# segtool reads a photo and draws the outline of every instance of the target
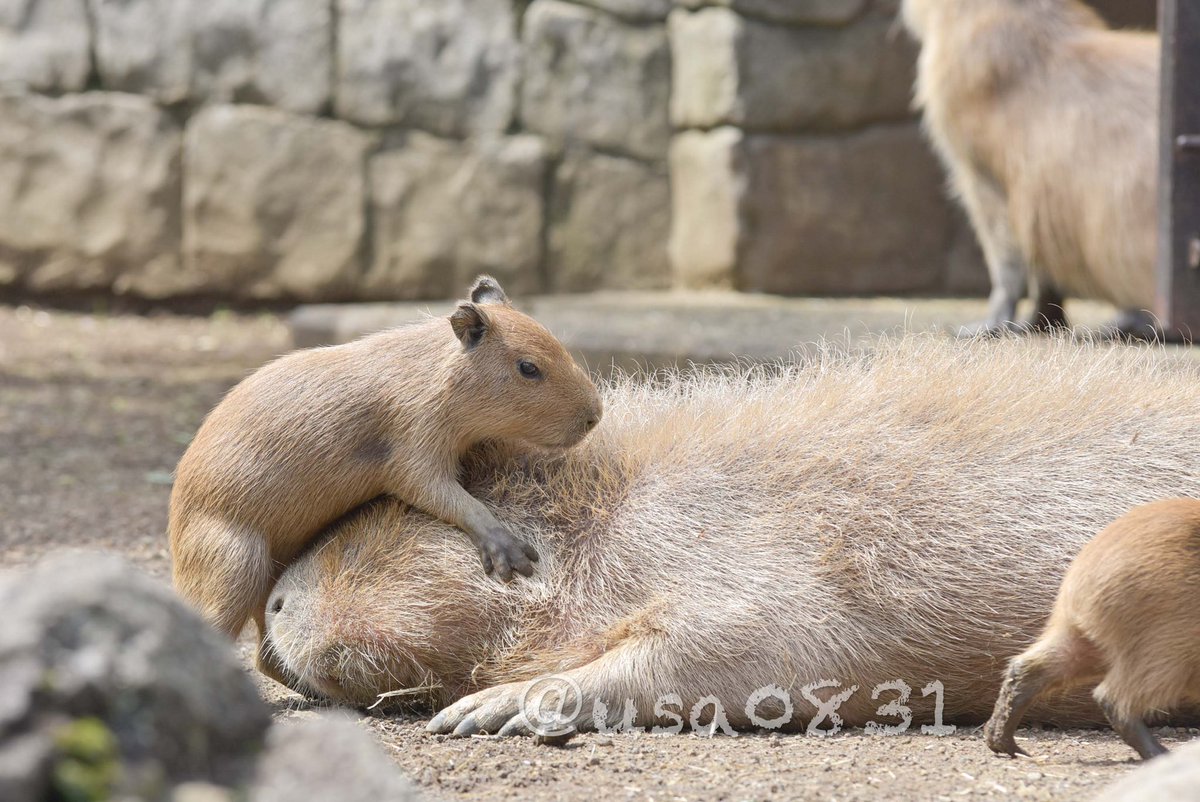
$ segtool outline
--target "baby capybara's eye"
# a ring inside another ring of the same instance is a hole
[[[541,372],[537,365],[530,361],[521,359],[518,363],[519,370],[523,377],[531,379],[536,379],[541,377]]]

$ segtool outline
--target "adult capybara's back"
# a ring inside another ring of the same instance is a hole
[[[900,680],[912,690],[905,703],[919,720],[929,720],[937,693],[921,691],[940,680],[947,719],[983,720],[989,714],[1005,661],[1028,645],[1043,627],[1063,573],[1076,552],[1099,528],[1134,505],[1165,496],[1200,496],[1200,379],[1194,366],[1153,350],[1081,348],[1062,342],[953,342],[913,338],[880,344],[873,352],[767,371],[619,382],[605,390],[606,425],[579,449],[558,457],[493,464],[480,455],[467,476],[469,489],[539,548],[544,569],[531,581],[503,588],[477,575],[471,554],[450,527],[396,505],[376,505],[345,524],[282,575],[268,622],[270,643],[301,686],[341,700],[368,704],[379,692],[420,687],[437,706],[462,700],[432,723],[441,731],[513,731],[528,679],[563,671],[583,696],[583,724],[598,700],[618,715],[629,698],[641,723],[656,721],[655,703],[674,694],[683,719],[705,695],[719,698],[732,725],[747,724],[746,699],[763,685],[787,689],[801,724],[815,713],[804,686],[831,679],[837,687],[807,691],[819,698],[858,686],[837,710],[847,723],[898,722],[875,711],[901,694],[898,685],[871,698],[877,684]],[[1053,703],[1058,719],[1100,718],[1086,696]]]

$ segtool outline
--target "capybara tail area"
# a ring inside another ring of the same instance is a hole
[[[213,519],[197,520],[177,537],[172,538],[173,556],[173,578],[176,591],[212,625],[232,638],[236,638],[256,607],[264,603],[271,584],[271,560],[266,538],[257,532]]]

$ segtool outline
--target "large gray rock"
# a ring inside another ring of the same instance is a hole
[[[731,8],[743,15],[780,23],[795,25],[843,25],[857,18],[869,4],[870,0],[674,0],[678,6],[695,9],[705,6],[720,6]]]
[[[665,165],[643,163],[624,158],[574,149],[567,151],[554,176],[550,201],[549,265],[550,289],[556,292],[577,292],[601,289],[653,289],[669,287],[671,281],[666,246],[670,225],[670,187]]]
[[[0,286],[17,285],[36,292],[123,291],[142,272],[172,273],[177,271],[180,234],[178,203],[180,188],[180,134],[175,124],[148,99],[112,93],[90,93],[52,98],[29,95],[0,96]]]
[[[346,716],[331,714],[315,719],[298,722],[277,724],[269,733],[267,750],[258,764],[256,780],[248,795],[251,802],[294,802],[298,800],[337,800],[341,802],[409,802],[418,798],[415,789],[402,775],[371,734]]]
[[[338,81],[334,95],[337,116],[367,125],[396,125],[419,128],[450,136],[504,131],[512,120],[519,66],[514,5],[507,0],[338,0]]]
[[[371,139],[346,123],[300,117],[277,110],[247,106],[207,107],[191,119],[185,133],[184,230],[185,271],[213,294],[255,299],[347,297],[361,272],[361,247],[364,233],[365,161]]]
[[[6,621],[0,632],[0,787],[6,800],[32,799],[16,792],[56,784],[61,798],[77,798],[63,792],[63,783],[80,788],[108,788],[114,796],[157,797],[165,786],[193,776],[228,784],[245,782],[270,721],[269,712],[227,641],[180,603],[168,588],[142,575],[115,556],[93,554],[51,558],[27,572],[0,577],[0,602]]]
[[[523,28],[525,71],[522,84],[521,117],[527,128],[546,135],[555,149],[575,141],[645,159],[663,159],[669,142],[670,52],[664,27],[655,25],[628,25],[602,12],[554,0],[534,0],[525,13]]]
[[[726,282],[746,290],[788,294],[876,293],[929,291],[940,287],[945,277],[953,217],[943,193],[943,174],[914,125],[880,127],[847,137],[790,137],[745,135],[727,128],[704,134],[692,132],[677,137],[672,158],[675,204],[671,252],[675,270],[687,285]],[[686,194],[694,187],[700,199]]]
[[[896,35],[892,19],[876,13],[844,29],[790,28],[753,21],[724,8],[707,8],[695,13],[678,10],[671,13],[669,24],[673,63],[672,122],[678,127],[709,127],[730,124],[749,130],[774,132],[855,127],[879,121],[908,117],[915,52],[907,36]]]
[[[88,0],[96,26],[95,48],[98,70],[104,87],[148,94],[166,103],[186,101],[232,101],[264,103],[298,112],[315,113],[325,107],[330,97],[332,66],[332,10],[330,4],[298,0],[130,0],[119,2]]]
[[[544,147],[537,137],[526,135],[462,143],[413,132],[402,145],[374,155],[370,161],[370,200],[373,223],[373,261],[366,274],[365,293],[371,297],[401,299],[458,297],[478,273],[491,273],[511,292],[516,295],[540,291],[539,270],[542,256],[543,198],[542,188],[546,165]]]
[[[28,87],[38,91],[60,92],[81,90],[86,83],[90,69],[90,36],[85,0],[0,0],[0,87]]]

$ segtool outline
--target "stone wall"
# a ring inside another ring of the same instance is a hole
[[[120,294],[152,299],[199,297],[239,300],[417,299],[455,295],[477,272],[493,272],[513,293],[720,286],[788,293],[958,292],[978,290],[986,283],[971,233],[943,192],[943,177],[908,110],[914,49],[895,24],[895,0],[0,0],[0,294]]]

